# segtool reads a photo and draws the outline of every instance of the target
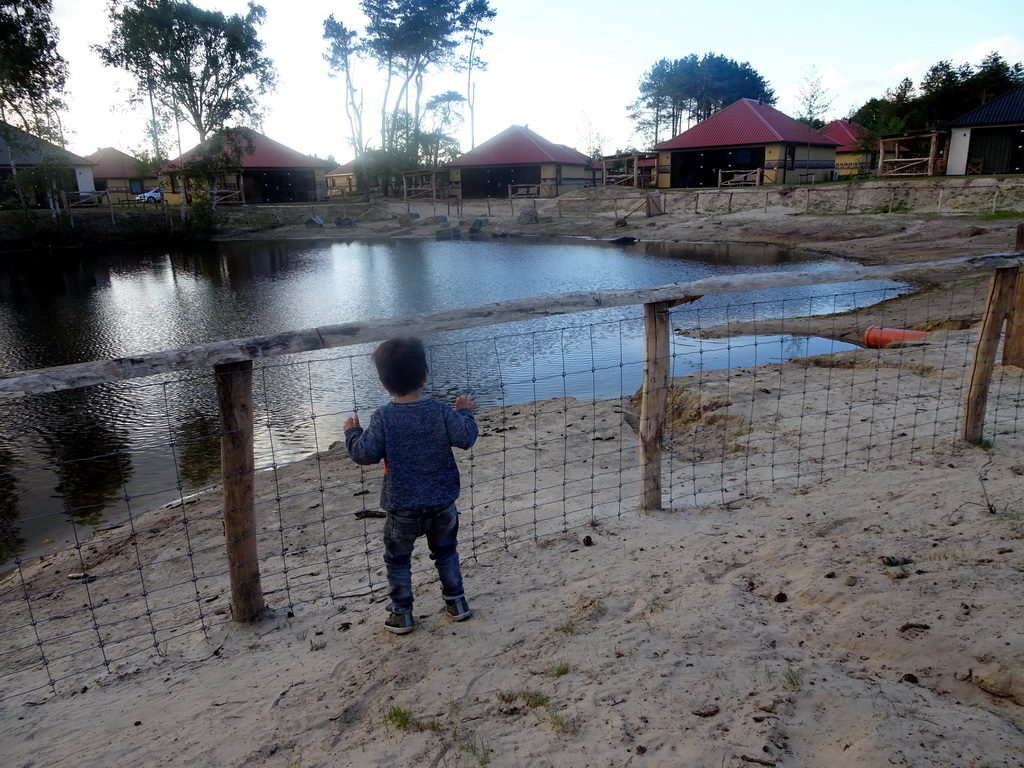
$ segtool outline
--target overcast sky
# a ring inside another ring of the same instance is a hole
[[[497,15],[481,54],[488,63],[487,71],[476,75],[476,144],[515,124],[526,125],[549,140],[585,151],[596,134],[606,154],[638,143],[625,109],[636,98],[638,82],[657,60],[713,52],[750,65],[765,78],[778,97],[777,108],[793,116],[800,112],[799,89],[817,72],[833,103],[829,119],[843,117],[872,97],[879,97],[907,76],[917,83],[930,66],[940,61],[977,64],[991,51],[999,51],[1010,64],[1024,60],[1024,0],[979,0],[966,4],[918,0],[866,0],[837,4],[796,0],[668,0],[654,4],[621,0],[489,0]],[[268,16],[260,34],[280,76],[277,92],[265,98],[267,113],[261,132],[299,151],[345,162],[352,157],[339,81],[328,76],[322,23],[329,15],[362,32],[363,23],[358,0],[262,0]],[[53,0],[54,21],[60,32],[59,50],[70,64],[69,109],[64,122],[69,149],[83,156],[108,145],[129,152],[145,146],[145,114],[126,110],[127,75],[101,65],[89,46],[108,40],[107,0]],[[355,85],[364,89],[368,128],[379,111],[379,76],[369,67]],[[465,93],[465,76],[432,76],[425,89],[425,98],[450,89]],[[244,14],[246,0],[192,0],[199,7]],[[196,133],[184,126],[181,150],[193,147]],[[470,148],[468,122],[458,134],[464,151]]]

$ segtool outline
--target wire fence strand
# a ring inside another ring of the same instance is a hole
[[[177,647],[202,645],[212,627],[232,620],[217,451],[220,439],[210,379],[192,371],[42,396],[89,418],[106,418],[99,408],[129,408],[142,416],[134,434],[115,434],[109,451],[62,457],[3,473],[2,481],[20,487],[57,478],[61,500],[50,514],[27,520],[5,512],[3,574],[0,584],[0,699],[69,690]],[[856,293],[830,294],[824,289],[791,305],[738,299],[717,313],[713,328],[690,305],[672,309],[671,370],[663,465],[664,507],[680,511],[798,490],[833,478],[931,459],[931,450],[958,440],[976,335],[971,326],[984,314],[984,288],[977,289],[970,318],[952,320],[952,307],[940,293],[929,307],[926,338],[877,350],[802,333],[808,306],[819,314],[859,305]],[[480,439],[470,451],[457,453],[463,480],[461,558],[468,560],[608,522],[639,506],[643,490],[639,464],[639,382],[644,365],[642,310],[622,318],[550,323],[541,330],[494,325],[484,336],[448,333],[428,337],[431,376],[428,395],[450,402],[458,392],[480,393]],[[381,553],[380,469],[357,466],[346,457],[341,426],[348,414],[369,412],[387,397],[374,382],[368,345],[258,362],[255,378],[256,534],[263,591],[274,611],[337,610],[344,599],[382,599],[386,584]],[[1020,368],[997,367],[985,433],[994,441],[1017,432],[1024,387]],[[414,559],[414,584],[418,594],[436,590],[431,562]],[[25,548],[22,528],[47,531],[48,544],[39,552]]]

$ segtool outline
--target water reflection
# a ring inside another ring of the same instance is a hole
[[[109,249],[0,264],[0,370],[32,369],[367,319],[391,317],[566,291],[636,288],[741,272],[834,268],[839,262],[774,246],[642,243],[629,247],[578,241],[495,240],[491,242],[375,241],[345,243],[318,240],[232,243],[170,248]],[[212,372],[203,370],[0,403],[0,553],[6,561],[20,547],[38,548],[65,516],[88,526],[170,500],[208,482],[219,473],[218,417]],[[472,390],[483,405],[512,404],[553,396],[612,397],[637,390],[643,367],[643,323],[641,307],[624,307],[431,336],[431,387],[439,397]],[[307,455],[339,439],[344,418],[354,409],[366,412],[385,400],[368,359],[370,348],[361,347],[267,362],[256,368],[257,466]],[[673,327],[688,330],[733,321],[842,311],[893,296],[902,286],[879,282],[709,296],[673,311]],[[674,338],[674,374],[700,367],[745,365],[735,344]],[[758,355],[808,354],[799,340],[777,340],[752,344]]]

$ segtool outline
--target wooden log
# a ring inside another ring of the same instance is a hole
[[[1004,341],[1002,364],[1024,368],[1024,270],[1018,276],[1007,321],[1006,337]],[[1017,224],[1014,250],[1018,252],[1024,252],[1024,223]]]
[[[393,318],[378,319],[285,332],[269,336],[224,341],[138,355],[0,375],[0,400],[224,364],[375,342],[397,335],[425,334],[494,325],[614,307],[684,299],[688,297],[765,289],[769,290],[806,285],[885,279],[925,282],[971,278],[998,268],[1024,264],[1024,256],[1015,252],[913,264],[866,267],[853,265],[828,270],[731,275],[645,288],[571,292],[510,300],[472,307]]]
[[[646,510],[662,510],[661,460],[662,454],[662,441],[667,413],[668,389],[670,374],[670,328],[669,301],[644,304],[645,334],[645,363],[642,390],[639,429],[642,486],[641,507]]]
[[[223,479],[224,530],[229,568],[232,614],[235,621],[244,622],[257,618],[266,608],[261,585],[256,540],[254,432],[253,428],[252,361],[216,365],[215,372],[221,428],[221,464]]]
[[[1018,277],[1019,269],[1015,267],[996,270],[991,279],[985,314],[975,352],[970,381],[965,404],[965,411],[962,435],[966,442],[979,443],[983,436],[985,411],[1002,327],[1007,317]]]

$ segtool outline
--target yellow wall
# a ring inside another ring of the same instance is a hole
[[[130,191],[130,179],[126,178],[106,178],[106,193],[114,203],[129,202],[134,202],[138,193],[134,193]],[[142,179],[142,193],[159,186],[158,178],[154,177]]]
[[[856,152],[836,152],[836,167],[840,176],[844,176],[855,175],[863,170],[870,173],[875,166],[872,154],[858,151]]]
[[[342,194],[346,192],[351,192],[358,191],[358,186],[355,173],[350,174],[345,174],[325,176],[325,182],[327,186],[327,194]]]

